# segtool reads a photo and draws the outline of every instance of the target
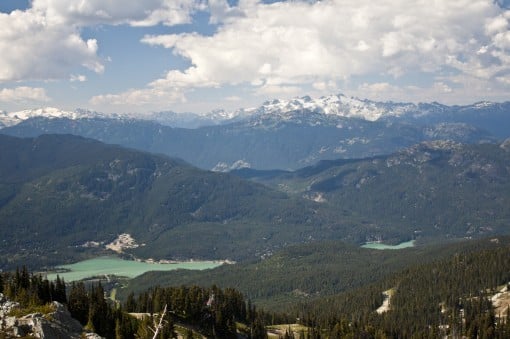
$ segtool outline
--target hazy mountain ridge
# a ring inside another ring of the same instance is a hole
[[[351,211],[355,215],[361,215],[375,224],[372,235],[377,241],[377,229],[386,233],[391,229],[405,230],[417,237],[425,236],[469,237],[502,232],[506,232],[510,218],[506,205],[510,204],[510,154],[507,140],[501,144],[466,145],[450,141],[429,141],[405,149],[392,155],[356,160],[341,160],[323,161],[313,166],[288,173],[256,171],[245,169],[232,172],[243,177],[259,181],[277,188],[335,208]]]
[[[134,113],[103,113],[79,108],[73,111],[67,111],[51,107],[24,110],[17,112],[10,112],[0,111],[0,126],[12,126],[28,119],[37,117],[52,118],[67,118],[75,120],[93,118],[135,119],[153,121],[168,126],[184,128],[194,128],[218,125],[247,120],[253,124],[257,120],[277,119],[288,122],[296,118],[294,112],[304,111],[320,115],[327,121],[329,117],[353,118],[371,121],[396,119],[433,120],[443,120],[439,116],[449,115],[454,123],[453,115],[471,113],[475,111],[487,111],[508,110],[510,102],[500,103],[482,102],[461,106],[447,106],[435,102],[418,104],[392,101],[383,102],[344,96],[343,93],[316,98],[312,98],[308,96],[294,98],[289,100],[275,99],[267,101],[258,107],[248,108],[242,108],[230,111],[222,109],[218,109],[202,114],[188,112],[178,113],[171,111],[151,112],[142,114]]]
[[[223,171],[237,168],[241,166],[262,169],[297,169],[325,159],[350,158],[360,158],[388,154],[420,142],[429,140],[448,139],[464,143],[479,143],[510,137],[510,133],[506,127],[510,122],[510,103],[481,103],[465,106],[447,106],[436,103],[422,104],[379,102],[349,98],[340,94],[315,99],[304,97],[291,100],[275,100],[267,102],[257,108],[242,109],[235,111],[216,110],[204,115],[168,112],[155,112],[142,115],[133,114],[111,115],[84,110],[64,112],[52,108],[0,114],[0,123],[8,127],[0,128],[0,133],[23,137],[32,137],[49,133],[68,133],[96,139],[101,141],[168,155],[181,158],[200,168]]]
[[[116,118],[119,116],[112,114],[106,114],[98,112],[78,109],[74,111],[69,111],[63,110],[53,107],[46,107],[44,108],[30,109],[14,112],[10,112],[0,111],[0,123],[5,127],[14,126],[29,119],[36,118],[58,119],[65,118],[75,120],[90,118]]]
[[[229,168],[240,161],[254,168],[265,169],[296,169],[324,159],[349,158],[359,158],[383,154],[389,154],[397,150],[425,140],[445,138],[462,142],[475,143],[494,139],[489,133],[478,128],[459,123],[424,126],[402,122],[370,121],[332,116],[304,111],[289,112],[293,119],[283,120],[276,116],[270,115],[229,124],[191,129],[173,128],[150,121],[127,119],[114,119],[92,118],[73,120],[67,118],[55,119],[33,118],[8,128],[1,129],[0,133],[21,137],[35,137],[42,134],[55,133],[64,133],[73,134],[134,148],[181,158],[196,166],[206,169],[211,169],[219,166]]]

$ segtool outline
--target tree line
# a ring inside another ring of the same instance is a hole
[[[50,281],[40,275],[31,273],[24,267],[13,272],[0,273],[0,292],[10,299],[19,303],[22,309],[29,309],[56,301],[66,305],[72,317],[78,320],[86,329],[107,338],[122,339],[138,339],[153,338],[155,326],[163,316],[157,338],[177,338],[176,324],[186,328],[185,338],[193,338],[193,331],[214,338],[236,338],[239,331],[247,338],[267,338],[265,327],[267,320],[275,317],[258,310],[237,290],[229,288],[221,289],[215,286],[208,288],[193,286],[170,287],[166,288],[156,287],[138,295],[130,294],[124,303],[115,302],[107,298],[103,287],[100,282],[86,285],[82,282],[74,282],[68,285],[59,277],[54,281]],[[165,307],[167,311],[163,314]]]
[[[506,285],[510,283],[510,247],[506,246],[501,248],[480,251],[475,253],[459,253],[448,259],[410,268],[370,286],[296,306],[294,309],[303,324],[310,327],[316,338],[427,338],[447,337],[486,338],[510,338],[510,315],[508,309],[497,313],[491,298]],[[393,290],[388,311],[379,314],[375,311],[382,303],[384,298],[382,291]]]

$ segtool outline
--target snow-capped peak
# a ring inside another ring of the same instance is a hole
[[[489,107],[494,105],[494,103],[489,101],[481,101],[474,104],[473,105],[474,108],[484,108]]]
[[[31,118],[42,117],[50,119],[63,118],[73,119],[73,120],[85,118],[90,118],[105,117],[105,115],[101,113],[91,111],[83,110],[78,109],[74,111],[67,111],[52,107],[44,107],[46,108],[41,108],[24,110],[15,112],[6,112],[4,111],[0,112],[0,124],[6,127],[15,125],[23,121],[27,120]]]
[[[342,94],[325,96],[315,99],[308,96],[286,100],[276,99],[264,102],[262,106],[256,108],[240,109],[224,115],[232,119],[239,116],[262,115],[275,115],[284,116],[288,113],[292,112],[305,110],[326,115],[350,118],[358,118],[371,121],[377,120],[383,117],[392,116],[399,116],[409,112],[417,110],[417,106],[409,103],[376,102],[368,100],[362,100],[352,97],[348,97]]]
[[[307,96],[295,98],[289,100],[275,99],[264,102],[261,106],[234,110],[217,109],[204,114],[186,113],[176,113],[171,111],[155,112],[140,114],[134,113],[108,114],[82,109],[68,111],[50,107],[12,112],[0,111],[0,128],[12,126],[31,118],[40,117],[52,119],[59,118],[65,118],[74,120],[88,118],[133,119],[153,121],[161,124],[175,127],[194,128],[205,126],[247,121],[249,125],[257,125],[264,126],[264,121],[273,123],[284,122],[290,122],[307,123],[313,125],[327,123],[334,124],[340,118],[353,118],[374,121],[387,118],[408,117],[416,118],[449,110],[450,106],[445,106],[435,102],[418,104],[393,102],[381,102],[335,94],[318,98]],[[490,108],[494,103],[483,101],[472,105],[456,107],[461,111],[465,110]]]

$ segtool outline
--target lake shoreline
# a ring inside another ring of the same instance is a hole
[[[80,261],[75,263],[58,266],[50,271],[40,272],[50,280],[54,280],[58,276],[67,282],[83,280],[99,276],[118,276],[130,279],[150,271],[169,271],[179,269],[198,270],[202,270],[215,268],[225,264],[233,264],[236,263],[227,259],[223,260],[197,260],[193,259],[181,261],[175,260],[157,260],[151,259],[140,260],[128,259],[124,256],[108,255],[110,256],[102,256]]]

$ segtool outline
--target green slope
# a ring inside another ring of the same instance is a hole
[[[220,174],[197,169],[181,161],[69,135],[44,135],[34,139],[20,139],[0,135],[0,268],[23,263],[34,265],[49,265],[77,260],[101,252],[105,245],[122,233],[130,233],[141,246],[128,252],[143,258],[170,259],[194,258],[246,260],[269,256],[276,251],[291,244],[338,238],[356,244],[375,239],[396,242],[417,238],[421,242],[509,233],[510,212],[510,153],[507,146],[487,144],[467,146],[440,142],[421,144],[391,156],[361,160],[347,160],[326,162],[291,173],[278,172],[259,180],[275,188],[248,181],[231,174]],[[81,246],[90,241],[101,243],[95,250]]]
[[[328,337],[365,337],[369,338],[380,337],[405,338],[410,337],[424,338],[451,337],[490,338],[507,338],[510,333],[510,325],[505,311],[497,310],[491,300],[494,295],[508,285],[510,278],[510,240],[507,236],[490,239],[491,245],[468,251],[461,251],[430,263],[417,265],[401,271],[375,283],[365,287],[296,306],[291,313],[298,315],[304,325],[311,325]],[[376,310],[383,304],[383,291],[392,290],[388,311],[377,315]]]
[[[188,271],[184,270],[164,272],[149,272],[129,281],[129,285],[118,293],[118,298],[125,298],[130,292],[140,292],[152,286],[174,286],[198,284],[204,286],[215,284],[224,288],[229,287],[238,289],[258,305],[281,311],[298,302],[303,302],[336,294],[342,291],[347,291],[369,285],[405,268],[426,263],[458,253],[467,253],[500,246],[489,239],[432,245],[398,250],[371,250],[340,242],[321,242],[291,246],[276,253],[269,258],[249,263],[239,263],[235,265],[228,265],[205,271]]]
[[[510,222],[510,150],[507,143],[501,145],[497,144],[463,145],[447,141],[438,141],[419,144],[390,156],[356,160],[325,161],[295,172],[270,174],[263,172],[239,171],[238,175],[262,182],[289,193],[320,201],[325,206],[348,211],[354,216],[362,217],[372,229],[366,240],[380,239],[391,242],[398,242],[406,239],[401,237],[387,238],[392,232],[407,233],[409,238],[431,238],[442,237],[451,238],[476,237],[493,234],[508,233]]]
[[[42,263],[48,265],[70,261],[90,255],[90,249],[81,246],[89,241],[103,243],[100,247],[116,238],[121,233],[130,233],[142,247],[130,251],[139,257],[228,259],[241,260],[269,253],[288,244],[319,239],[353,237],[358,230],[352,226],[357,222],[322,210],[320,205],[229,175],[200,170],[174,159],[122,148],[68,135],[44,135],[34,139],[22,139],[0,136],[0,240],[0,268],[22,263],[34,266]]]

